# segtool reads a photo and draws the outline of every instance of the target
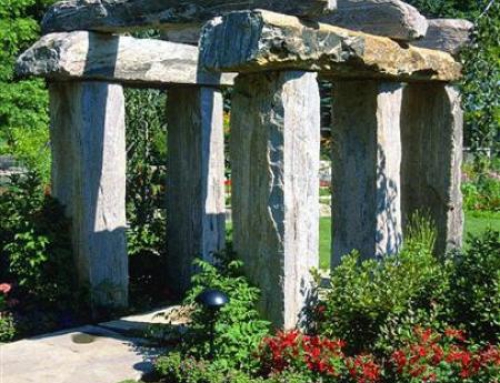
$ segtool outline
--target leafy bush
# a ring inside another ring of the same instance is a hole
[[[229,302],[219,313],[215,327],[215,339],[214,348],[217,361],[228,368],[242,368],[246,370],[254,369],[252,353],[257,349],[263,338],[268,334],[270,324],[266,321],[262,320],[255,307],[261,292],[255,287],[251,286],[243,274],[241,262],[233,260],[233,254],[221,254],[218,265],[212,265],[207,262],[197,260],[195,264],[199,271],[192,279],[193,286],[189,292],[184,304],[194,307],[191,317],[192,322],[182,344],[184,353],[199,358],[206,358],[209,353],[209,345],[208,338],[211,313],[196,304],[196,298],[204,289],[216,289],[225,292],[229,298]]]
[[[253,355],[264,337],[269,333],[269,323],[260,319],[260,314],[254,309],[260,293],[258,289],[250,285],[243,275],[241,262],[234,261],[231,253],[216,254],[217,261],[215,265],[199,260],[194,263],[199,272],[192,277],[192,287],[183,303],[183,307],[190,307],[190,322],[185,332],[181,331],[181,341],[171,353],[158,359],[156,366],[157,372],[168,381],[176,383],[251,382],[248,374],[258,368],[258,362]],[[221,309],[217,315],[215,324],[214,359],[209,361],[209,336],[213,315],[196,302],[197,296],[206,289],[216,289],[225,292],[229,298],[229,303]]]
[[[432,321],[432,313],[439,310],[439,306],[444,303],[442,298],[447,289],[449,266],[444,267],[433,255],[429,248],[416,244],[411,244],[398,255],[389,257],[380,262],[370,260],[359,263],[359,254],[355,253],[345,257],[340,266],[332,271],[330,288],[322,305],[322,320],[318,326],[320,334],[345,340],[351,353],[373,350],[381,352],[391,349],[408,324]]]
[[[134,308],[144,310],[156,305],[169,296],[165,291],[164,275],[166,254],[166,213],[165,201],[166,149],[167,144],[166,131],[166,118],[164,110],[166,102],[165,93],[157,90],[125,89],[126,104],[127,140],[127,218],[129,226],[127,233],[128,252],[129,256],[130,292],[131,303]],[[140,31],[137,37],[144,38],[153,37],[148,32]]]
[[[7,283],[2,283],[0,286],[0,342],[7,342],[13,339],[15,335],[15,329],[12,314],[8,311],[9,307],[13,305],[14,301],[9,298],[9,294],[12,290],[12,286]]]
[[[467,182],[463,184],[462,189],[464,200],[464,208],[469,211],[487,211],[500,212],[500,180],[486,175],[480,176],[476,182]]]
[[[450,310],[448,319],[450,323],[464,328],[472,338],[478,341],[488,341],[496,344],[500,339],[500,233],[489,230],[480,236],[469,238],[468,250],[455,256],[455,266],[449,278],[450,282],[450,288],[448,295]]]
[[[17,330],[26,333],[41,332],[76,323],[75,314],[81,306],[80,292],[76,285],[75,268],[70,266],[73,262],[69,234],[70,223],[64,216],[63,208],[50,196],[47,189],[36,174],[32,173],[22,177],[13,177],[12,182],[0,195],[0,214],[3,218],[0,222],[0,280],[10,282],[13,287],[12,298],[20,303],[8,310],[13,314]]]
[[[343,363],[344,356],[342,349],[344,342],[331,340],[325,337],[317,336],[310,336],[302,334],[298,331],[291,331],[286,333],[280,332],[275,336],[266,338],[264,341],[260,351],[260,357],[261,373],[267,376],[273,373],[281,373],[287,370],[300,373],[303,375],[309,374],[312,380],[316,380],[323,376],[340,377],[344,372],[345,367]]]
[[[261,379],[254,379],[244,372],[233,369],[227,369],[227,367],[216,362],[209,361],[204,359],[199,360],[191,356],[186,357],[176,351],[167,356],[161,357],[156,361],[155,365],[156,371],[165,381],[175,383],[254,383],[261,382]]]
[[[480,383],[490,383],[497,382],[500,375],[500,348],[489,345],[482,347],[468,343],[463,332],[450,328],[441,333],[434,332],[430,329],[415,328],[402,347],[391,354],[386,380],[401,383],[432,382],[449,383],[469,382]]]

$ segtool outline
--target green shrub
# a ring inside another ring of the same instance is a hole
[[[455,266],[453,272],[450,276],[450,289],[448,295],[448,299],[450,307],[449,321],[455,325],[464,328],[471,337],[477,341],[488,341],[496,344],[500,339],[500,233],[489,230],[480,236],[468,238],[469,245],[464,253],[456,253]]]
[[[448,289],[448,276],[451,268],[449,262],[441,262],[435,258],[432,251],[434,242],[432,231],[424,227],[412,229],[415,239],[409,238],[405,247],[399,255],[389,256],[380,261],[368,260],[360,263],[359,254],[355,252],[343,258],[341,265],[334,269],[331,275],[330,288],[322,305],[322,319],[318,325],[319,333],[333,338],[344,339],[347,343],[347,352],[354,353],[365,351],[388,352],[398,344],[398,339],[415,324],[433,322],[445,303],[443,297]]]
[[[184,356],[179,353],[175,352],[165,356],[161,357],[156,361],[155,366],[156,372],[161,376],[164,381],[171,383],[257,383],[263,381],[258,378],[253,378],[244,372],[233,369],[228,370],[226,366],[215,361],[210,361],[203,359],[199,360],[191,356]]]
[[[484,175],[479,177],[477,181],[464,183],[462,187],[464,202],[464,208],[469,211],[473,211],[477,210],[482,211],[487,211],[500,212],[500,180],[486,175]]]
[[[12,298],[20,302],[9,310],[14,314],[17,330],[26,334],[43,332],[63,326],[73,325],[78,321],[74,316],[83,304],[76,282],[75,268],[71,266],[73,262],[71,249],[69,221],[65,218],[63,208],[50,196],[47,188],[36,174],[31,173],[21,177],[13,177],[12,182],[0,195],[0,214],[3,218],[0,222],[0,280],[13,285]]]
[[[233,254],[220,254],[217,266],[199,260],[194,263],[200,272],[192,278],[192,287],[187,296],[184,303],[193,306],[192,322],[182,344],[184,353],[199,358],[207,358],[209,350],[208,336],[211,314],[195,303],[196,298],[204,289],[216,289],[225,292],[229,298],[229,302],[219,313],[215,327],[215,353],[218,363],[229,368],[243,368],[251,371],[253,360],[252,355],[258,347],[264,337],[269,331],[269,322],[262,320],[255,307],[260,295],[260,290],[251,285],[243,274],[241,262],[233,260]]]

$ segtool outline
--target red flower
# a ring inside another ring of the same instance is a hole
[[[12,287],[11,284],[6,283],[2,283],[1,285],[0,283],[0,292],[6,294],[10,292]]]
[[[447,328],[445,331],[445,335],[449,338],[454,339],[459,341],[464,342],[467,340],[463,331],[451,328]]]

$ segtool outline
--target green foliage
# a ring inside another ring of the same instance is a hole
[[[324,320],[319,323],[319,333],[347,341],[349,352],[358,352],[366,350],[383,351],[392,347],[393,341],[413,323],[432,321],[431,313],[437,310],[447,289],[449,264],[442,265],[433,255],[433,244],[434,236],[425,224],[423,227],[410,230],[416,238],[407,238],[406,246],[399,255],[386,257],[382,261],[368,260],[360,263],[359,254],[355,252],[343,258],[341,265],[332,271],[330,287],[325,300]]]
[[[193,287],[189,292],[184,303],[188,305],[193,305],[192,322],[189,327],[189,331],[183,342],[183,349],[184,353],[200,358],[208,357],[209,347],[208,337],[211,314],[195,303],[196,298],[204,289],[215,289],[220,290],[228,294],[230,301],[220,312],[215,327],[215,354],[219,364],[228,368],[237,368],[252,369],[252,354],[257,349],[263,338],[269,331],[269,323],[262,320],[255,307],[260,295],[259,290],[251,285],[243,275],[241,262],[232,260],[232,255],[221,255],[220,263],[216,266],[203,261],[197,261],[196,266],[200,271],[192,279]]]
[[[466,141],[475,149],[487,147],[493,147],[497,152],[500,148],[500,101],[498,97],[498,86],[500,79],[500,2],[496,0],[408,0],[407,2],[415,6],[429,17],[438,18],[465,18],[475,23],[474,42],[471,47],[463,52],[461,59],[464,65],[464,77],[461,83],[466,122]]]
[[[262,382],[262,379],[254,379],[243,372],[233,369],[228,370],[226,366],[221,365],[218,363],[205,360],[198,360],[191,356],[186,357],[176,351],[166,356],[159,358],[155,364],[156,371],[165,381],[175,383],[253,383]]]
[[[2,250],[2,255],[8,259],[9,272],[15,279],[19,286],[35,294],[39,294],[49,301],[55,301],[60,298],[58,294],[72,284],[72,276],[61,273],[59,278],[54,278],[59,269],[67,268],[67,263],[71,261],[71,244],[69,238],[69,223],[64,217],[63,211],[56,201],[49,197],[39,179],[35,174],[31,173],[24,178],[17,177],[13,179],[13,185],[5,192],[0,195],[0,213],[4,218],[0,224],[0,246]]]
[[[10,313],[5,311],[0,313],[0,342],[8,342],[15,338],[16,330],[13,315]]]
[[[478,341],[488,341],[496,344],[500,339],[500,233],[490,230],[479,236],[469,238],[468,250],[462,254],[457,254],[453,272],[450,276],[450,289],[448,295],[450,309],[449,322],[458,327],[463,327],[472,338]]]
[[[64,216],[62,207],[48,195],[48,191],[36,174],[30,173],[22,178],[13,177],[12,182],[0,195],[0,214],[3,218],[0,222],[0,280],[9,281],[15,286],[13,296],[21,303],[14,308],[16,315],[22,317],[20,326],[25,328],[20,330],[29,333],[52,329],[66,320],[61,314],[77,311],[81,301],[78,297],[79,291],[76,286],[75,268],[70,266],[73,262],[69,234],[70,224]],[[30,319],[33,315],[47,317],[37,322]],[[41,323],[46,320],[51,323]]]
[[[477,156],[474,162],[465,164],[463,168],[463,173],[468,180],[462,184],[462,188],[464,207],[468,211],[479,211],[500,212],[500,174],[497,168],[498,159],[494,158],[490,159],[484,156]]]
[[[2,41],[2,48],[0,52],[0,154],[12,154],[30,168],[35,170],[48,180],[50,165],[50,152],[48,144],[48,98],[44,82],[39,80],[17,81],[14,76],[14,64],[17,56],[39,37],[39,21],[44,9],[55,1],[47,0],[11,0],[0,3],[0,41]]]
[[[155,90],[125,89],[126,105],[127,137],[127,215],[129,226],[127,234],[130,263],[131,298],[134,306],[146,307],[161,299],[163,293],[163,275],[166,245],[165,240],[166,219],[164,198],[166,181],[165,176],[166,152],[166,123],[164,110],[166,102],[165,93]]]

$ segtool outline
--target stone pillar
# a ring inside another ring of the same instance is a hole
[[[168,283],[174,293],[181,294],[187,290],[194,270],[193,262],[196,257],[211,261],[213,253],[223,249],[225,237],[224,151],[223,120],[223,100],[221,91],[206,87],[177,87],[169,90],[167,106],[168,128],[167,199],[167,236],[168,258],[167,271]]]
[[[400,199],[400,175],[401,153],[400,120],[403,86],[397,83],[385,83],[374,81],[347,81],[335,83],[333,91],[333,123],[332,132],[334,145],[332,157],[332,186],[333,234],[332,267],[339,264],[341,257],[356,249],[360,252],[362,259],[376,258],[395,253],[400,249],[402,238]]]
[[[54,83],[50,85],[51,146],[53,156],[52,169],[52,186],[53,194],[66,208],[66,213],[72,220],[72,238],[77,269],[81,286],[89,289],[91,304],[95,314],[102,308],[118,308],[127,306],[128,296],[128,260],[126,244],[126,225],[125,202],[126,174],[125,115],[122,86],[97,82]]]
[[[413,83],[406,87],[403,98],[402,129],[403,154],[402,167],[402,203],[404,224],[413,212],[419,210],[425,214],[429,213],[437,229],[436,253],[442,254],[448,250],[462,247],[463,219],[461,185],[461,172],[463,137],[463,114],[461,109],[459,92],[452,86],[441,83]]]
[[[244,262],[247,275],[262,290],[261,309],[265,315],[275,326],[287,329],[295,327],[299,321],[300,313],[310,293],[310,269],[319,265],[318,251],[319,237],[319,162],[320,140],[320,101],[316,74],[296,71],[246,75],[241,75],[237,78],[233,94],[231,129],[231,141],[233,229],[234,250]]]

